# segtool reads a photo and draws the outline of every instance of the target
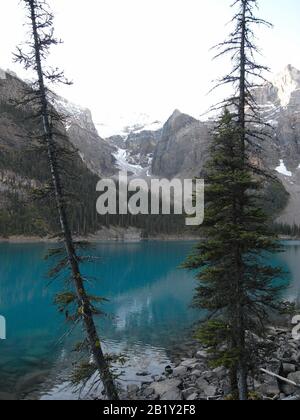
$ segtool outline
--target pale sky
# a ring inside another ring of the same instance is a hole
[[[63,67],[68,77],[75,82],[72,87],[57,88],[56,91],[74,102],[91,109],[96,123],[118,124],[118,120],[122,117],[125,122],[131,123],[137,114],[149,114],[152,119],[166,120],[175,108],[197,117],[202,113],[215,101],[215,97],[206,95],[212,86],[212,80],[226,73],[226,62],[213,62],[210,47],[223,40],[229,29],[226,25],[232,14],[230,7],[232,0],[48,0],[56,15],[55,25],[56,35],[64,40],[64,46],[54,47],[50,63]],[[258,30],[258,42],[263,52],[263,62],[270,66],[274,74],[280,71],[289,63],[300,69],[300,4],[299,0],[260,0],[259,15],[274,23],[274,29]],[[0,67],[4,69],[8,68],[16,72],[22,77],[26,77],[21,67],[12,63],[12,53],[17,45],[25,40],[24,13],[21,0],[0,0],[1,7],[0,22]]]

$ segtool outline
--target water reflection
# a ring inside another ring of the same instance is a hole
[[[103,260],[85,268],[85,275],[99,279],[90,286],[90,293],[107,297],[111,300],[105,306],[105,311],[114,317],[97,321],[108,350],[122,351],[130,356],[132,363],[126,367],[126,377],[136,381],[136,373],[142,370],[160,373],[162,368],[168,361],[166,349],[178,340],[184,330],[200,317],[200,313],[190,308],[195,282],[191,273],[175,268],[180,265],[190,251],[193,244],[184,242],[146,242],[129,244],[111,243],[97,245],[95,252]],[[27,374],[33,371],[44,371],[52,368],[51,377],[56,375],[67,362],[70,345],[66,342],[58,344],[58,340],[63,334],[66,327],[64,319],[60,316],[52,303],[54,294],[62,287],[58,284],[47,285],[48,281],[45,276],[48,267],[43,258],[47,249],[46,244],[22,245],[0,244],[0,313],[7,318],[8,341],[0,341],[0,392],[15,391]],[[289,281],[290,285],[286,292],[285,297],[300,303],[300,283],[299,278],[300,258],[300,242],[286,242],[286,252],[272,258],[272,264],[279,264],[286,270],[290,270]]]

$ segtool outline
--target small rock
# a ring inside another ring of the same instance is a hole
[[[296,371],[298,372],[291,373],[288,375],[288,379],[294,382],[298,385],[300,385],[300,371]]]
[[[171,366],[166,366],[165,371],[165,373],[169,375],[172,374],[173,374],[173,370]]]
[[[179,401],[183,399],[182,394],[182,392],[178,389],[171,389],[161,396],[161,400],[168,401]]]
[[[196,359],[188,359],[184,360],[181,364],[181,366],[186,366],[184,367],[191,368],[189,367],[193,366],[198,363],[198,360]]]
[[[219,367],[215,369],[214,368],[213,373],[218,377],[216,378],[221,379],[223,378],[227,375],[227,371],[226,368],[222,367]]]
[[[136,394],[139,390],[139,389],[138,385],[134,384],[130,384],[127,386],[127,390],[128,394]]]
[[[282,386],[282,390],[286,395],[290,395],[296,393],[300,393],[300,389],[291,385],[287,384],[283,384]],[[300,372],[289,373],[288,378],[289,380],[294,382],[299,385],[300,385]]]
[[[258,392],[264,396],[271,397],[273,397],[280,394],[280,391],[277,379],[270,378],[259,387]]]
[[[207,372],[202,372],[204,373],[200,376],[209,382],[213,380],[215,377],[215,375],[213,371],[205,371]]]
[[[196,369],[197,370],[193,370],[191,373],[191,376],[199,377],[203,374],[202,373],[201,371]]]
[[[186,389],[182,392],[182,393],[185,400],[187,400],[191,395],[196,394],[197,396],[197,389],[193,387]]]
[[[294,364],[298,365],[300,362],[300,354],[297,352],[293,352],[290,362],[293,364]]]
[[[178,379],[169,379],[159,382],[155,382],[150,385],[150,387],[153,391],[153,392],[159,396],[161,400],[182,400],[182,394],[178,387],[182,384],[182,381]]]
[[[196,354],[196,358],[199,359],[207,359],[207,352],[204,350],[200,350],[202,351],[198,351]]]
[[[284,375],[288,375],[288,374],[296,372],[296,366],[293,364],[287,363],[283,363],[282,370],[283,368]]]
[[[149,388],[147,388],[143,391],[143,395],[147,398],[148,398],[154,394],[154,390],[153,389],[148,387]]]
[[[201,378],[197,380],[197,385],[198,389],[208,397],[212,397],[216,395],[217,391],[217,389],[216,387],[209,384],[208,381],[203,378]]]
[[[186,375],[187,374],[187,370],[188,370],[186,366],[180,365],[182,366],[179,366],[173,369],[173,376],[176,377],[181,377]]]
[[[204,391],[205,395],[208,397],[212,397],[216,396],[217,392],[217,388],[214,386],[211,385],[207,387]]]

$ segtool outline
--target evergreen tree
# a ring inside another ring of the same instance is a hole
[[[73,290],[61,294],[55,298],[61,309],[65,311],[67,318],[75,322],[82,321],[85,328],[88,348],[93,357],[95,369],[90,366],[90,370],[97,370],[102,380],[107,397],[112,400],[118,400],[118,395],[108,363],[103,353],[100,339],[95,326],[94,315],[101,313],[94,305],[102,300],[88,295],[85,286],[85,280],[81,272],[80,264],[89,258],[78,255],[78,249],[81,244],[76,244],[73,239],[67,212],[67,198],[62,183],[62,162],[66,163],[69,158],[69,151],[64,145],[64,139],[57,127],[62,123],[62,119],[49,105],[49,92],[45,82],[66,82],[63,73],[56,69],[52,70],[46,69],[46,60],[51,46],[60,43],[53,35],[53,16],[45,0],[23,0],[27,11],[31,36],[28,44],[29,52],[19,49],[15,59],[22,63],[26,69],[32,69],[36,72],[37,80],[27,92],[24,102],[30,103],[36,110],[35,119],[40,119],[42,134],[37,136],[41,143],[41,150],[46,152],[51,176],[51,184],[49,191],[55,202],[60,228],[60,236],[65,247],[52,250],[50,255],[58,259],[57,265],[52,271],[52,276],[57,276],[63,272],[69,271]],[[74,308],[74,314],[70,317],[69,308]]]
[[[231,385],[234,396],[238,390],[240,400],[247,399],[247,377],[253,361],[253,350],[247,342],[247,332],[264,336],[269,319],[270,311],[279,309],[278,293],[281,289],[273,285],[274,280],[282,275],[280,268],[270,267],[263,257],[267,253],[279,252],[280,247],[269,229],[268,219],[257,206],[258,192],[261,184],[246,167],[240,152],[240,139],[238,127],[230,112],[226,110],[220,123],[211,148],[211,159],[207,166],[207,187],[205,192],[206,206],[204,230],[208,239],[197,246],[196,251],[186,262],[185,267],[200,270],[197,276],[199,283],[194,301],[196,306],[209,311],[210,315],[209,321],[201,327],[198,335],[199,339],[210,346],[214,365],[224,365],[231,370]]]
[[[208,240],[198,246],[194,255],[190,257],[185,266],[194,269],[201,269],[197,277],[200,282],[195,299],[196,305],[209,311],[211,315],[210,321],[200,330],[200,337],[210,346],[215,358],[215,363],[227,366],[231,369],[232,392],[238,391],[239,400],[246,400],[248,396],[247,380],[253,354],[247,340],[247,334],[256,333],[261,335],[265,333],[270,309],[278,309],[278,288],[273,287],[274,280],[281,275],[280,269],[270,267],[263,259],[267,252],[278,252],[279,248],[276,238],[268,228],[268,220],[258,205],[260,184],[258,177],[265,175],[255,162],[265,136],[265,131],[253,95],[253,89],[257,84],[257,79],[263,79],[263,72],[267,68],[256,63],[255,57],[258,50],[254,43],[254,34],[252,26],[256,24],[271,25],[253,14],[257,4],[257,0],[237,0],[233,6],[238,8],[233,20],[234,29],[228,40],[217,46],[220,50],[217,57],[230,53],[233,65],[232,71],[221,80],[220,84],[232,84],[235,88],[234,95],[219,105],[219,109],[227,107],[214,138],[208,170],[205,225]],[[219,345],[226,343],[226,348]]]

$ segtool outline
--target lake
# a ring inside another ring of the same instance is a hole
[[[98,279],[90,285],[90,293],[108,298],[109,302],[103,306],[108,317],[97,321],[107,351],[127,354],[130,361],[124,367],[124,381],[139,382],[141,372],[145,381],[151,374],[161,374],[166,364],[170,363],[168,350],[177,344],[200,316],[200,312],[190,307],[195,285],[193,274],[178,268],[193,247],[193,242],[143,242],[139,243],[104,243],[96,245],[95,254],[102,258],[96,263],[85,268],[85,274]],[[0,393],[9,393],[20,396],[26,396],[33,392],[40,398],[78,398],[66,386],[66,374],[70,361],[71,338],[64,337],[66,326],[64,317],[58,313],[53,303],[54,294],[62,288],[59,283],[50,284],[46,276],[47,264],[43,258],[49,246],[45,244],[13,244],[1,243],[0,248],[0,315],[5,316],[7,323],[7,341],[0,340]],[[300,241],[285,242],[285,252],[273,258],[272,263],[281,265],[285,270],[289,270],[289,287],[286,292],[286,298],[300,302]],[[73,340],[77,339],[78,332],[75,331]]]

